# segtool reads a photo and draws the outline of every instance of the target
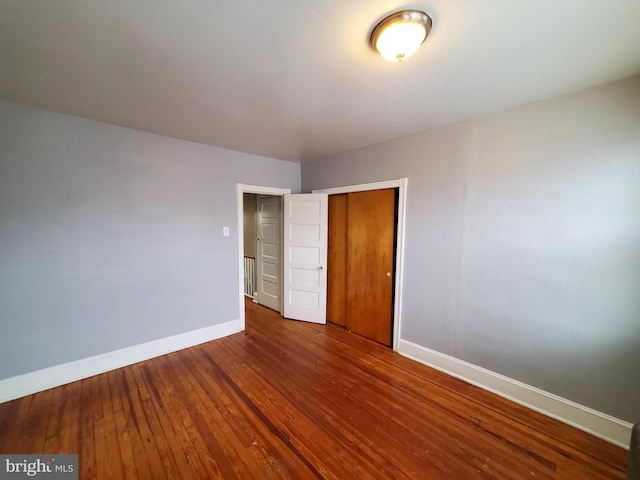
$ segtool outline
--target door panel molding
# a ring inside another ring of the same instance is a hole
[[[257,279],[258,303],[277,311],[281,311],[282,279],[281,269],[282,253],[282,243],[281,239],[282,231],[281,219],[282,215],[281,208],[282,197],[270,195],[257,195],[257,232],[258,242],[256,254],[257,268]]]
[[[391,188],[398,188],[397,222],[396,255],[395,287],[394,306],[393,351],[399,351],[399,346],[402,318],[402,285],[404,261],[404,245],[406,213],[406,202],[408,178],[401,178],[399,179],[354,185],[323,189],[312,190],[312,193],[325,193],[329,195]]]
[[[328,194],[297,194],[284,196],[284,253],[283,257],[284,271],[283,283],[284,291],[284,302],[283,317],[317,323],[326,323],[327,279],[326,275],[327,253],[327,242]]]

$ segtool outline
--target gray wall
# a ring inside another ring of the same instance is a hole
[[[453,356],[631,422],[640,422],[640,139],[640,76],[583,92],[400,138],[320,161],[302,164],[302,191],[314,189],[408,177],[408,193],[402,338]]]
[[[164,137],[0,101],[0,379],[220,323],[238,319],[238,259],[236,182],[300,190],[300,165]],[[223,226],[231,226],[231,237],[222,237]]]
[[[244,256],[256,258],[257,236],[256,222],[257,200],[257,195],[250,193],[243,193],[244,224],[243,222],[244,230]]]

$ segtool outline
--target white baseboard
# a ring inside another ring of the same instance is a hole
[[[89,377],[166,354],[240,332],[241,324],[239,319],[224,323],[137,345],[95,356],[47,368],[10,378],[0,380],[0,403],[18,398]]]
[[[401,339],[398,352],[402,355],[458,378],[522,405],[568,424],[621,447],[628,449],[631,434],[632,424],[515,380],[447,355]]]

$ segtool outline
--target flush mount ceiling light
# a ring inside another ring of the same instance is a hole
[[[432,26],[432,20],[426,13],[414,10],[404,10],[390,15],[378,23],[372,31],[370,41],[373,48],[377,51],[386,59],[390,61],[399,62],[408,58],[416,52],[428,35]]]

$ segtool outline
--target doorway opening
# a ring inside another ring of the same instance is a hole
[[[395,246],[393,262],[393,269],[389,271],[393,280],[393,290],[392,301],[393,309],[392,320],[391,345],[394,351],[399,351],[399,343],[402,321],[401,301],[402,297],[402,285],[404,261],[404,240],[406,209],[407,188],[408,178],[400,178],[400,179],[356,185],[352,185],[341,187],[313,190],[313,193],[325,193],[329,195],[336,195],[375,190],[394,189],[396,193],[395,208]]]
[[[389,188],[329,195],[329,227],[328,244],[329,256],[327,278],[327,320],[343,327],[350,331],[390,347],[393,339],[395,275],[398,188]]]
[[[393,280],[393,322],[391,338],[391,345],[394,351],[398,351],[402,320],[401,302],[404,255],[404,235],[406,210],[407,178],[402,179],[318,190],[314,189],[312,193],[322,193],[330,195],[372,190],[391,189],[396,189],[396,217],[394,266],[390,273]],[[244,257],[244,193],[250,193],[261,195],[282,197],[291,193],[290,189],[237,184],[238,218],[238,269],[239,273],[238,284],[238,299],[241,330],[245,330]],[[282,313],[282,302],[280,310]]]
[[[237,184],[237,190],[238,234],[239,282],[238,286],[239,290],[239,314],[241,326],[241,330],[245,330],[245,194],[252,194],[246,198],[249,200],[256,199],[256,213],[257,211],[257,197],[275,198],[279,204],[285,194],[290,194],[291,190],[287,188],[278,188],[241,184]],[[251,295],[253,299],[256,291],[258,292],[258,304],[260,301],[260,289],[258,283],[258,245],[256,241],[255,250],[255,266],[254,264],[256,278],[252,288],[255,292]],[[274,309],[280,313],[282,310],[282,294],[278,300],[279,304]],[[278,268],[281,274],[281,266],[282,262],[278,261]],[[275,273],[274,272],[267,267],[268,272]],[[273,287],[266,286],[272,292]],[[256,240],[257,238],[257,224],[256,226]],[[262,297],[267,299],[268,295]],[[268,228],[272,231],[272,226]],[[252,250],[250,247],[249,254]]]
[[[282,309],[282,257],[282,198],[278,196],[249,193],[243,193],[244,227],[244,293],[246,297],[250,297],[254,302],[281,313]]]

